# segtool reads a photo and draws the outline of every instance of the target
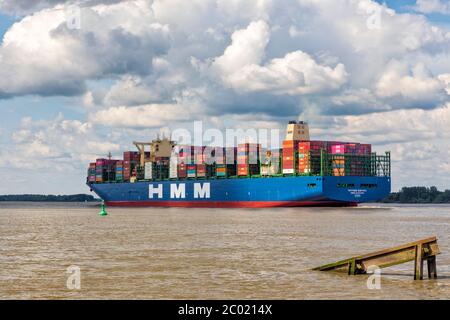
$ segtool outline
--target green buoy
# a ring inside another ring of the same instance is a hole
[[[105,208],[105,204],[103,200],[102,201],[101,208],[101,212],[98,214],[101,216],[107,216],[107,213]]]

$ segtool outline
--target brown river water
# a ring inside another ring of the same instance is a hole
[[[273,299],[450,299],[450,205],[427,206],[367,205],[355,208],[208,209],[152,208],[108,208],[108,217],[98,217],[99,207],[95,204],[0,203],[0,299]],[[368,275],[348,276],[344,273],[311,271],[313,267],[356,255],[424,238],[436,234],[441,253],[437,258],[438,280],[413,281],[413,262],[381,270],[380,289],[367,289]],[[68,288],[67,281],[74,274],[66,271],[70,265],[80,269],[80,289]]]

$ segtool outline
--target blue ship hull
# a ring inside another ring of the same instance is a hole
[[[384,198],[390,193],[391,187],[390,177],[330,176],[296,176],[292,177],[244,178],[230,179],[174,180],[136,182],[88,184],[90,188],[109,205],[118,206],[210,207],[276,207],[309,206],[349,206],[364,202],[373,202]]]

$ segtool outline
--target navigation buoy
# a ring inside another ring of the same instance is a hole
[[[103,200],[102,201],[101,208],[101,212],[98,214],[101,216],[107,216],[107,214],[105,204]]]

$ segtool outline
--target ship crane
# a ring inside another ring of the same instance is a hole
[[[152,144],[152,142],[139,142],[133,141],[134,146],[135,145],[139,152],[140,158],[140,166],[143,167],[145,162],[145,146],[151,146]]]
[[[158,135],[157,139],[150,142],[141,142],[133,141],[133,143],[139,151],[140,159],[140,165],[142,168],[145,164],[145,147],[148,146],[150,147],[150,161],[155,161],[155,157],[170,157],[173,147],[177,144],[164,136],[161,140]]]

